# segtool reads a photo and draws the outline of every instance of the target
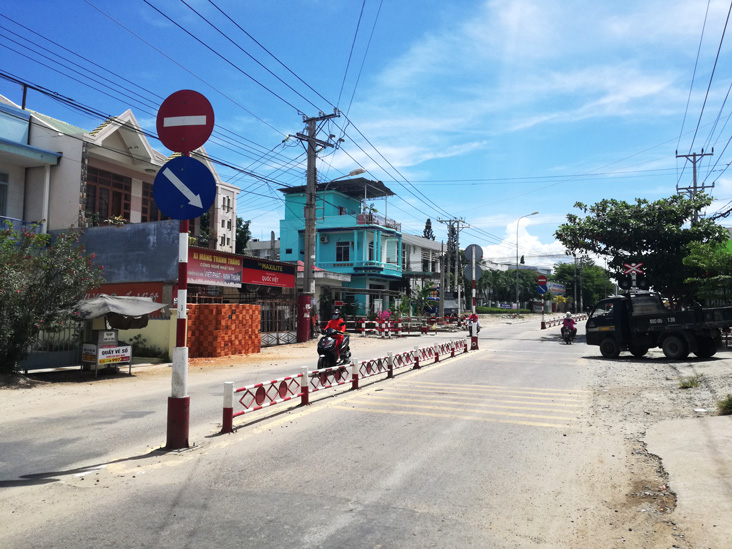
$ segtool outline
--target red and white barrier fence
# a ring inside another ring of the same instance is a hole
[[[554,317],[550,319],[545,320],[544,323],[547,328],[550,327],[561,326],[565,317],[566,316],[561,316],[557,317]],[[588,315],[584,313],[581,313],[573,315],[574,322],[587,321]]]
[[[396,354],[390,353],[387,357],[372,359],[365,361],[354,361],[350,364],[310,371],[306,368],[299,374],[235,389],[232,381],[224,384],[223,416],[221,433],[233,433],[233,418],[271,406],[300,398],[300,406],[309,404],[309,394],[325,389],[341,386],[350,383],[353,390],[358,389],[360,380],[366,378],[386,373],[388,379],[393,378],[395,370],[406,368],[419,369],[430,363],[439,363],[440,358],[468,352],[467,340],[461,339],[421,348],[415,347],[412,351]],[[238,411],[234,410],[237,401],[241,407]],[[234,394],[241,397],[235,402]]]

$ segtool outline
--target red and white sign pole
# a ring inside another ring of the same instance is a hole
[[[187,391],[188,379],[187,315],[187,291],[189,220],[180,220],[179,231],[179,258],[178,281],[177,310],[176,343],[173,354],[171,395],[168,400],[168,416],[166,449],[179,449],[189,447],[190,398]]]
[[[179,449],[189,447],[190,398],[188,394],[187,302],[188,268],[188,245],[189,219],[179,219],[179,259],[177,309],[176,344],[173,354],[171,394],[168,400],[167,449]],[[159,138],[166,147],[185,156],[190,156],[190,152],[202,146],[211,135],[214,125],[214,115],[212,106],[202,94],[191,90],[181,90],[170,95],[162,104],[158,112],[156,124]]]
[[[476,314],[476,268],[475,253],[472,256],[472,310],[472,314]]]

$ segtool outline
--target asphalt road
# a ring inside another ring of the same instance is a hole
[[[597,474],[613,475],[613,463],[596,472],[616,442],[586,433],[582,420],[591,399],[593,347],[560,344],[557,329],[541,331],[533,324],[483,326],[479,350],[369,385],[355,392],[329,391],[309,406],[245,417],[234,434],[216,437],[221,413],[222,383],[237,369],[191,374],[190,390],[192,401],[191,438],[198,446],[181,452],[160,452],[169,379],[151,377],[147,386],[124,391],[122,379],[104,382],[104,394],[119,390],[119,398],[102,395],[101,384],[77,386],[69,399],[54,395],[53,407],[28,417],[11,409],[0,425],[0,500],[4,524],[12,524],[0,538],[5,547],[385,547],[497,547],[562,546],[593,528],[587,511],[602,494]],[[303,356],[242,373],[242,385],[278,377],[311,362]],[[427,343],[426,339],[389,341],[380,346],[398,351]],[[26,513],[33,507],[44,519],[29,520]],[[354,355],[362,351],[354,341]]]

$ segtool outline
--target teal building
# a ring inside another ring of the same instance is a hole
[[[383,199],[386,206],[388,197],[395,194],[380,181],[371,181],[364,177],[316,184],[316,224],[315,267],[329,271],[351,275],[351,281],[336,289],[334,298],[355,303],[356,307],[355,313],[362,314],[389,308],[404,290],[401,225],[377,213],[368,206],[370,200]],[[285,196],[285,217],[280,222],[280,260],[285,261],[304,261],[306,186],[299,186],[280,189]]]

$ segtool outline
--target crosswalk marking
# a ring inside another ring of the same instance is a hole
[[[338,405],[333,408],[347,411],[356,412],[363,412],[383,414],[404,415],[418,416],[440,418],[451,418],[468,420],[491,423],[502,423],[541,427],[568,429],[569,427],[565,424],[561,424],[513,420],[507,420],[496,418],[491,418],[453,414],[417,412],[402,410],[389,410],[369,408],[355,408]]]
[[[435,418],[448,418],[497,423],[503,423],[567,429],[577,422],[579,416],[586,407],[586,402],[592,392],[582,390],[478,385],[414,382],[396,387],[363,394],[349,400],[348,406],[336,404],[335,408],[357,412],[420,416]]]

